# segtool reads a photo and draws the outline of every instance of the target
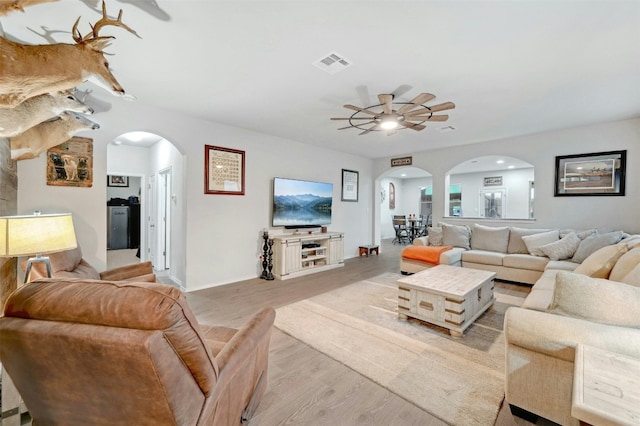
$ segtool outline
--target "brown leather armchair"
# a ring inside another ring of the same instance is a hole
[[[266,388],[269,344],[276,311],[268,307],[255,315],[239,330],[223,327],[199,326],[183,295],[177,288],[161,284],[53,278],[38,280],[25,285],[10,295],[5,305],[4,316],[0,318],[0,360],[19,391],[35,423],[41,425],[237,425],[252,415]]]
[[[48,254],[51,265],[51,276],[54,278],[79,278],[109,280],[113,281],[126,280],[140,282],[156,282],[156,277],[153,271],[151,262],[144,262],[111,269],[100,273],[92,266],[82,258],[82,252],[80,246],[74,249]],[[47,278],[46,268],[43,262],[33,263],[30,275],[31,280],[42,278]],[[27,261],[22,261],[21,266],[24,272],[26,269]]]

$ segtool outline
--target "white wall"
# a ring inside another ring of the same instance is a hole
[[[86,259],[100,270],[106,268],[106,187],[103,183],[107,172],[106,156],[108,143],[123,133],[139,130],[157,134],[172,142],[184,157],[184,180],[178,200],[186,204],[183,228],[172,240],[173,247],[181,239],[184,246],[184,276],[177,276],[188,291],[256,277],[261,271],[259,260],[262,228],[270,228],[272,179],[278,176],[330,182],[334,184],[334,210],[330,231],[345,232],[345,258],[357,257],[359,245],[373,241],[372,207],[374,194],[371,160],[177,114],[170,111],[113,98],[111,111],[93,116],[102,127],[98,130],[77,135],[94,138],[94,177],[95,183],[92,188],[46,187],[44,157],[18,162],[19,189],[18,202],[19,213],[27,213],[36,209],[46,212],[70,211],[74,216],[76,231]],[[244,196],[204,194],[204,144],[223,146],[246,151],[246,192]],[[360,182],[359,202],[340,202],[342,168],[359,171]],[[115,174],[121,170],[108,170]]]
[[[413,153],[413,166],[428,170],[432,175],[434,183],[434,224],[442,220],[445,202],[446,177],[449,170],[462,162],[476,157],[490,155],[505,155],[524,160],[535,167],[535,220],[494,221],[487,219],[446,219],[451,222],[464,223],[506,224],[527,227],[553,227],[566,228],[615,227],[629,232],[640,233],[640,222],[637,217],[640,206],[640,131],[640,119],[630,119],[520,137],[417,153]],[[586,197],[554,197],[555,156],[619,150],[627,150],[626,185],[626,196]],[[388,169],[390,158],[376,159],[374,175],[381,178]],[[376,235],[383,235],[377,228]]]

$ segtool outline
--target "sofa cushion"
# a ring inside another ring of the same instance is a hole
[[[603,247],[615,244],[621,240],[623,235],[622,231],[615,231],[602,234],[591,235],[583,240],[581,242],[572,258],[573,261],[577,263],[581,263],[594,252]]]
[[[506,227],[492,227],[474,224],[471,235],[471,249],[476,250],[483,250],[506,253],[509,241],[510,228]]]
[[[640,265],[635,265],[637,266],[633,269],[619,281],[623,283],[638,287],[640,287]]]
[[[503,266],[511,268],[529,270],[540,271],[544,271],[549,260],[548,258],[521,254],[507,254],[503,259]]]
[[[503,266],[503,259],[506,255],[503,253],[493,251],[475,250],[470,250],[462,253],[462,260],[465,262],[477,263],[481,264]]]
[[[546,266],[545,270],[553,269],[551,270],[563,270],[571,272],[575,270],[579,265],[569,260],[560,260],[556,261],[549,261]]]
[[[616,245],[606,246],[599,249],[593,253],[580,264],[574,271],[577,274],[584,275],[595,278],[608,278],[611,271],[618,260],[628,250],[626,244],[620,244]]]
[[[443,231],[441,227],[428,227],[428,245],[431,246],[442,246],[443,244]]]
[[[640,328],[640,317],[638,313],[638,300],[640,300],[640,288],[608,280],[588,277],[563,271],[559,271],[556,275],[556,279],[553,300],[548,312],[559,315],[578,318],[605,324],[620,326]]]
[[[443,232],[443,240],[442,245],[448,246],[459,247],[467,249],[470,249],[470,241],[471,233],[470,228],[466,225],[453,225],[444,223],[440,223],[440,227],[442,228]]]
[[[544,245],[539,248],[540,251],[551,260],[561,260],[570,258],[573,256],[581,241],[577,233],[573,232],[572,231],[559,240]]]
[[[555,281],[558,270],[546,270],[532,288],[530,293],[526,298],[522,305],[523,309],[524,308],[546,312],[551,304],[553,297],[555,285]]]
[[[530,254],[522,238],[524,236],[547,232],[550,230],[548,229],[528,229],[524,228],[510,227],[509,243],[508,244],[507,253],[514,254]]]
[[[640,264],[640,246],[627,252],[622,255],[617,261],[613,267],[609,275],[609,279],[615,281],[620,281],[633,270],[636,266]]]
[[[444,251],[440,256],[440,264],[452,265],[460,263],[462,254],[467,250],[459,247],[455,247],[450,250]]]
[[[545,256],[543,252],[539,248],[545,245],[559,240],[559,230],[553,230],[545,232],[524,236],[522,238],[527,248],[529,254],[536,256]]]

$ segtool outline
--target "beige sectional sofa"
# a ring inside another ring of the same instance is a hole
[[[441,254],[439,263],[495,271],[498,279],[534,284],[521,307],[511,307],[506,311],[504,327],[506,346],[505,400],[516,414],[530,413],[563,425],[577,426],[580,422],[571,416],[575,349],[578,344],[585,344],[640,359],[640,235],[628,235],[620,231],[608,232],[592,230],[578,232],[540,229],[496,228],[475,225],[465,238],[465,229],[453,228],[455,236],[447,235],[447,226],[457,226],[444,224],[442,235],[431,235],[434,243],[455,246]],[[408,273],[414,273],[431,266],[414,260],[401,259],[401,271]],[[427,245],[430,239],[424,237],[414,240],[414,245]]]
[[[602,232],[595,230],[582,231],[543,229],[532,229],[512,227],[491,227],[476,224],[472,227],[446,224],[441,223],[439,228],[430,229],[430,236],[417,238],[413,241],[413,245],[431,245],[432,234],[442,232],[441,240],[436,237],[436,245],[452,246],[451,250],[441,253],[440,264],[445,264],[495,272],[498,279],[534,285],[547,269],[573,271],[585,256],[602,246],[616,243],[625,235],[622,231]],[[435,266],[416,260],[400,257],[400,269],[403,274],[411,274]],[[575,247],[576,255],[579,245],[588,238],[595,235],[601,236],[608,233],[611,237],[597,244],[593,244],[588,252],[578,259],[571,252],[571,247]],[[571,258],[562,258],[565,253],[571,253]],[[531,254],[530,249],[537,255]],[[539,250],[544,246],[544,251]]]
[[[522,306],[509,308],[506,313],[504,327],[506,346],[506,376],[505,389],[506,401],[515,413],[523,410],[563,425],[578,425],[579,421],[571,416],[575,349],[578,344],[584,344],[640,359],[640,249],[640,236],[632,236],[615,245],[607,246],[598,250],[584,260],[582,264],[572,272],[547,269],[537,281]]]

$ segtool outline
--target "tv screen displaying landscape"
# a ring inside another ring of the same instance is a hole
[[[331,223],[333,184],[300,180],[280,178],[274,178],[273,193],[273,226],[282,226],[290,228],[327,225]]]

